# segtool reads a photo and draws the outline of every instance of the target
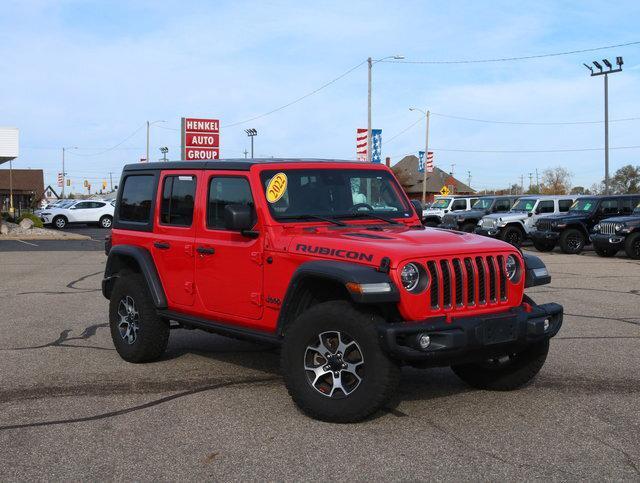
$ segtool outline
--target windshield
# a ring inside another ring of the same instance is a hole
[[[640,201],[635,208],[633,212],[633,214],[636,214],[640,215]]]
[[[481,198],[476,201],[473,206],[472,209],[481,209],[485,210],[490,208],[492,205],[495,199],[493,198]]]
[[[444,199],[439,199],[434,202],[431,206],[431,208],[438,209],[447,209],[451,201],[451,199],[442,198]]]
[[[390,218],[398,217],[409,218],[413,213],[412,209],[394,178],[388,172],[375,170],[325,169],[303,170],[299,168],[280,171],[266,171],[260,174],[271,214],[276,219],[283,220],[295,218],[303,218],[307,215],[331,218],[342,218],[357,217],[367,213]]]
[[[521,198],[515,203],[511,209],[511,211],[521,211],[530,212],[533,210],[537,200],[536,198]]]
[[[584,198],[576,200],[570,208],[569,212],[589,212],[594,210],[597,205],[597,199]]]

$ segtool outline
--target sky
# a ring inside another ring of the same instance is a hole
[[[62,147],[69,147],[65,167],[77,193],[86,178],[95,188],[112,173],[115,185],[123,164],[137,162],[145,155],[146,121],[160,121],[150,128],[150,159],[160,159],[159,147],[169,146],[169,159],[180,159],[180,118],[184,116],[221,119],[221,155],[225,158],[242,157],[250,145],[243,129],[256,128],[255,157],[297,157],[355,159],[355,129],[367,126],[367,57],[379,59],[400,53],[407,62],[380,62],[373,65],[373,127],[382,129],[383,156],[391,156],[392,164],[424,147],[424,117],[410,106],[431,111],[430,148],[435,151],[435,164],[465,181],[470,171],[472,187],[480,189],[507,187],[523,178],[527,189],[531,173],[560,165],[572,172],[574,185],[590,186],[604,177],[603,77],[590,77],[582,62],[624,56],[624,72],[609,76],[609,119],[640,118],[640,44],[590,52],[517,61],[451,64],[409,63],[418,61],[477,60],[556,53],[638,41],[639,1],[586,1],[487,2],[467,1],[321,1],[79,1],[3,0],[0,18],[0,125],[20,128],[20,154],[13,167],[45,169],[45,183],[54,185],[61,167]],[[640,120],[610,122],[610,147],[639,146]],[[639,164],[640,148],[610,150],[611,172],[626,164]],[[469,121],[444,116],[523,123],[595,121],[589,124],[528,125]],[[347,75],[297,103],[249,122],[236,124],[274,110],[318,89],[358,65]],[[530,152],[568,149],[595,149],[591,151]]]

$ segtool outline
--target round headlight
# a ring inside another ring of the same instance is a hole
[[[614,225],[615,231],[620,231],[626,226],[622,223],[617,223]]]
[[[417,265],[411,262],[404,266],[401,272],[401,280],[404,288],[409,291],[413,291],[417,288],[420,281],[420,271]]]
[[[518,262],[514,255],[509,255],[506,260],[505,265],[505,272],[507,277],[510,281],[514,281],[517,276],[518,272]]]
[[[601,224],[596,224],[593,229],[593,230],[597,232],[600,231],[601,226],[599,225]]]

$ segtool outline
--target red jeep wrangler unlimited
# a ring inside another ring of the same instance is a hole
[[[153,163],[126,166],[121,179],[102,290],[110,305],[109,314],[112,339],[120,357],[133,363],[159,359],[167,347],[170,328],[184,327],[281,345],[282,374],[291,397],[306,414],[322,420],[341,422],[359,421],[382,407],[395,392],[400,365],[447,366],[472,387],[501,390],[516,389],[531,380],[545,363],[550,341],[562,325],[562,306],[554,304],[537,305],[523,293],[525,287],[547,283],[551,279],[543,263],[534,256],[524,255],[507,243],[471,234],[423,227],[415,211],[391,171],[386,166],[354,162],[280,159]]]

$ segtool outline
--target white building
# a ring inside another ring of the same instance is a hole
[[[19,151],[19,132],[17,128],[11,127],[0,127],[0,164],[10,161],[18,157]]]

